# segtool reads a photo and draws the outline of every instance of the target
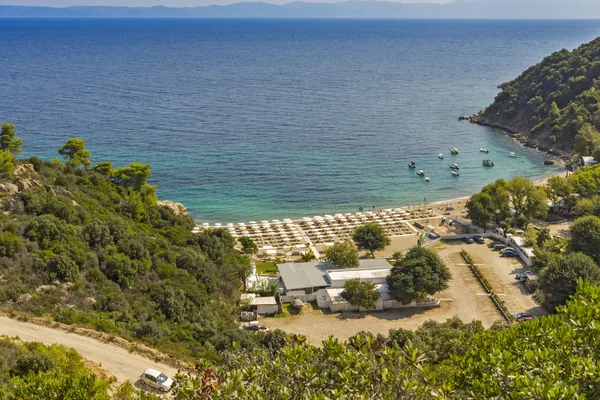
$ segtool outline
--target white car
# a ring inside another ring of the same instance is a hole
[[[140,381],[144,384],[155,389],[157,389],[163,392],[168,392],[171,388],[174,382],[171,378],[164,374],[159,371],[152,369],[148,369],[140,376]]]

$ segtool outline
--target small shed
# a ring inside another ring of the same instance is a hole
[[[252,309],[256,310],[258,314],[263,315],[269,313],[278,312],[279,310],[276,298],[271,296],[272,297],[256,297],[252,299],[251,304]]]
[[[581,165],[584,166],[591,166],[597,164],[597,161],[593,158],[595,157],[583,156],[585,157],[581,157]]]

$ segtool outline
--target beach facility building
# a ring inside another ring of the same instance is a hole
[[[393,266],[384,259],[373,259],[371,260],[360,260],[359,268],[345,269],[337,269],[327,262],[291,263],[278,264],[277,267],[281,276],[279,289],[280,293],[280,299],[282,303],[290,302],[297,298],[305,302],[315,301],[320,308],[329,309],[333,312],[359,310],[341,297],[346,282],[353,279],[357,279],[374,283],[380,294],[380,299],[376,302],[375,310],[380,310],[394,308],[413,307],[417,304],[402,305],[391,298],[386,280]]]
[[[247,302],[249,305],[251,310],[257,314],[262,315],[272,313],[277,313],[279,310],[279,306],[275,297],[271,296],[265,297],[258,296],[257,294],[251,293],[243,293],[240,297],[240,302]]]

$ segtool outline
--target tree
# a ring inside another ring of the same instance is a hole
[[[600,196],[595,196],[591,198],[583,198],[577,201],[576,206],[572,209],[576,217],[593,216],[600,216]]]
[[[553,309],[558,306],[566,303],[567,301],[576,291],[579,279],[583,279],[593,284],[600,284],[600,268],[592,258],[582,253],[577,252],[568,254],[563,257],[558,257],[551,260],[546,269],[542,272],[539,283],[539,288],[544,294],[544,302],[549,308]]]
[[[596,128],[590,123],[586,123],[582,125],[575,137],[574,149],[579,155],[584,156],[593,156],[600,147],[600,134]]]
[[[393,267],[387,281],[391,295],[395,300],[404,304],[408,304],[427,295],[432,295],[447,288],[451,275],[449,270],[437,253],[427,248],[419,247],[413,247],[399,263]]]
[[[484,192],[480,192],[473,195],[469,200],[466,205],[468,216],[474,224],[487,230],[489,224],[494,221],[494,217],[495,217],[493,201],[490,195]]]
[[[115,182],[132,188],[137,191],[141,191],[146,184],[147,181],[152,175],[150,171],[150,164],[132,163],[128,166],[122,167],[112,170],[111,175]]]
[[[246,284],[246,280],[252,272],[252,262],[250,257],[244,255],[236,254],[231,254],[224,258],[222,265],[223,268],[228,269],[233,272],[238,279],[243,283],[244,293],[247,289]]]
[[[353,233],[352,238],[356,244],[359,250],[365,250],[370,252],[374,258],[374,251],[382,250],[391,243],[390,238],[382,227],[376,223],[367,223],[356,228]]]
[[[305,262],[309,262],[316,259],[316,257],[312,251],[312,250],[307,251],[309,252],[305,252],[301,255],[301,259]]]
[[[104,161],[106,162],[100,162],[91,168],[94,170],[94,171],[106,177],[110,176],[113,170],[112,162],[108,162]]]
[[[21,147],[22,145],[22,138],[15,139],[16,133],[15,125],[12,123],[4,122],[1,129],[0,136],[0,150],[8,152],[14,154],[20,154],[22,151]]]
[[[579,251],[592,257],[596,262],[600,262],[600,218],[595,216],[588,216],[577,219],[570,228],[572,238],[571,243],[574,250]]]
[[[13,257],[16,252],[20,249],[22,244],[20,238],[16,236],[11,233],[3,233],[0,237],[0,257]]]
[[[82,165],[86,167],[92,164],[91,159],[91,153],[85,149],[85,143],[83,139],[77,138],[72,138],[67,140],[66,144],[59,148],[58,153],[62,155],[67,161],[67,164],[74,167],[78,167]]]
[[[11,177],[13,173],[15,164],[15,159],[13,155],[9,151],[1,150],[0,153],[0,176],[7,178]]]
[[[342,242],[336,243],[332,246],[325,249],[325,257],[330,263],[336,267],[341,268],[355,268],[359,266],[359,257],[358,252],[354,244],[349,240]]]
[[[73,282],[77,276],[79,269],[77,265],[71,258],[63,254],[60,254],[53,257],[52,258],[47,265],[48,271],[55,276],[58,280]]]
[[[366,281],[362,282],[358,279],[353,279],[346,282],[344,286],[344,290],[341,292],[340,296],[350,303],[351,305],[362,308],[373,309],[376,303],[380,298],[380,293],[378,292],[374,283]]]
[[[253,255],[258,253],[258,247],[255,242],[250,238],[245,236],[238,239],[242,247],[242,251],[243,253]]]

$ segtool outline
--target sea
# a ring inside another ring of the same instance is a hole
[[[151,164],[151,183],[158,186],[158,197],[183,203],[198,222],[245,222],[256,219],[295,218],[371,208],[389,208],[466,196],[495,180],[517,175],[540,179],[562,171],[560,166],[543,166],[545,155],[516,143],[504,133],[458,120],[460,114],[473,114],[493,102],[499,84],[513,78],[554,51],[572,49],[600,35],[600,20],[535,21],[471,20],[186,19],[0,19],[0,120],[14,122],[24,142],[22,158],[35,155],[47,160],[59,157],[56,150],[70,137],[84,138],[95,162],[110,161],[119,166],[135,161]],[[431,179],[428,183],[407,166],[411,160]],[[459,163],[461,176],[453,178],[448,164]],[[495,161],[494,168],[482,167],[483,158]],[[449,155],[452,147],[459,148],[459,155]],[[489,148],[490,154],[480,153],[479,148]]]

